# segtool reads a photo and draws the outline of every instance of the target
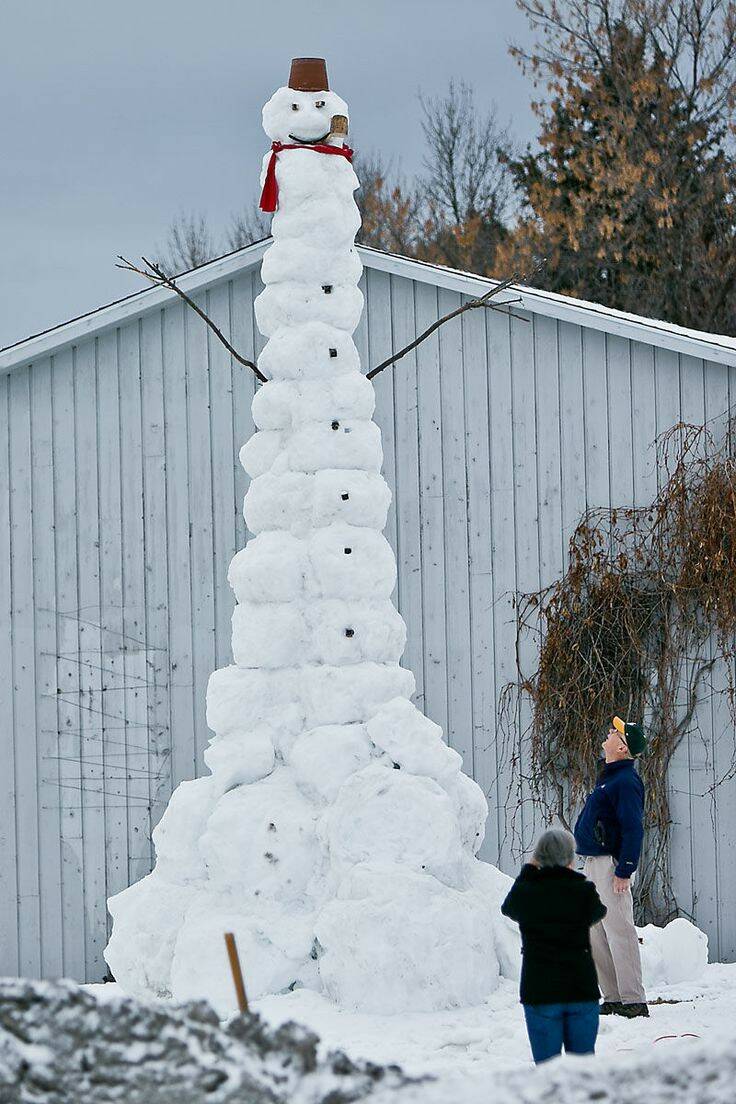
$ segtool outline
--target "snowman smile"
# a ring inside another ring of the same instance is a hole
[[[315,138],[306,138],[297,136],[291,133],[287,136],[294,142],[307,145],[318,144],[323,143],[330,136],[330,131],[329,131],[319,137]]]

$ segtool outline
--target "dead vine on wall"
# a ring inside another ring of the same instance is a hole
[[[546,815],[571,826],[599,768],[600,744],[614,713],[645,720],[650,748],[639,766],[647,788],[646,836],[636,895],[638,919],[661,921],[678,912],[668,867],[671,826],[668,771],[677,748],[694,725],[698,699],[708,693],[725,693],[732,720],[736,723],[734,664],[736,657],[736,463],[733,446],[736,422],[731,416],[717,442],[711,426],[677,424],[656,442],[661,488],[650,507],[590,510],[572,535],[567,573],[545,589],[516,598],[518,680],[503,689],[500,717],[517,793],[541,806]],[[538,667],[531,673],[522,669],[520,645],[528,633],[538,638]],[[715,664],[723,662],[725,690],[714,690],[709,677]],[[716,784],[723,782],[736,771],[736,753]],[[525,712],[530,718],[526,725],[519,723]]]

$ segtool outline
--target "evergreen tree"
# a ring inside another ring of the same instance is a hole
[[[663,38],[648,23],[657,4],[587,0],[575,7],[587,13],[584,28],[564,21],[558,6],[541,1],[533,5],[533,13],[548,12],[543,50],[519,57],[537,78],[545,75],[552,96],[536,108],[541,118],[540,149],[508,162],[524,207],[512,237],[500,245],[495,266],[500,274],[516,267],[528,268],[542,255],[548,260],[537,281],[547,288],[691,327],[736,333],[736,167],[732,156],[730,118],[735,77],[733,41],[705,64],[705,51],[696,59],[687,85],[682,78],[682,46]],[[713,0],[708,6],[726,9],[732,5]]]

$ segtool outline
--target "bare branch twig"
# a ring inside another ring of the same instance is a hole
[[[439,319],[433,323],[419,335],[416,339],[369,371],[366,376],[370,380],[386,368],[394,364],[414,349],[447,322],[470,310],[481,308],[501,310],[498,306],[491,304],[491,300],[510,287],[526,280],[535,275],[543,266],[546,261],[542,260],[532,271],[529,275],[522,275],[518,273],[496,285],[482,296],[468,301]],[[511,302],[522,301],[517,298]]]
[[[468,301],[436,321],[413,341],[367,373],[367,378],[372,379],[387,367],[395,363],[413,350],[441,326],[469,310],[484,308],[507,313],[503,308],[522,301],[520,296],[499,306],[490,301],[512,286],[527,280],[542,268],[545,263],[543,259],[532,271],[529,276],[517,273],[508,279],[500,282],[482,296]],[[156,286],[166,287],[175,292],[207,325],[236,361],[252,370],[260,382],[267,382],[267,378],[262,374],[255,363],[240,355],[212,320],[176,282],[175,278],[170,276],[156,263],[142,257],[145,268],[140,268],[119,254],[117,267],[141,276]]]
[[[174,278],[166,274],[159,265],[143,257],[141,258],[147,269],[142,269],[128,261],[124,256],[118,256],[119,263],[116,267],[140,275],[156,286],[164,286],[175,292],[202,319],[228,351],[235,360],[252,371],[261,382],[266,382],[267,378],[260,371],[255,363],[240,355],[227,339],[219,328],[195,302],[179,287]]]

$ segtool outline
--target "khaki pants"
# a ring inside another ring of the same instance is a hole
[[[586,877],[594,883],[600,898],[607,910],[607,915],[590,929],[591,949],[604,1001],[630,1003],[644,1003],[646,998],[642,982],[642,971],[639,944],[633,918],[633,904],[631,891],[619,894],[614,892],[613,884],[616,862],[611,856],[587,856],[582,870]]]

